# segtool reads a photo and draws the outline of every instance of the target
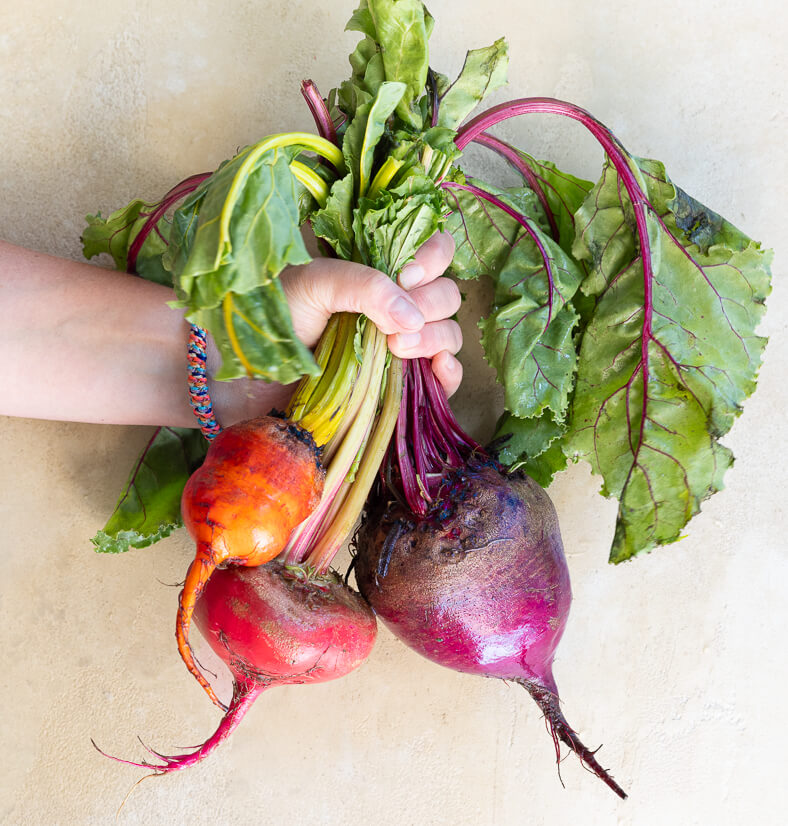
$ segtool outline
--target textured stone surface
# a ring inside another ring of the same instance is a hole
[[[782,824],[788,805],[779,746],[788,728],[784,629],[788,620],[785,492],[786,394],[788,296],[782,278],[786,193],[786,14],[779,0],[742,4],[732,0],[522,3],[431,0],[436,25],[433,65],[450,74],[458,72],[464,52],[506,33],[511,45],[510,95],[558,95],[592,110],[636,154],[662,159],[675,182],[778,251],[776,287],[763,331],[772,336],[758,390],[726,441],[738,457],[724,491],[709,501],[681,543],[615,569],[605,563],[616,507],[597,495],[598,482],[580,465],[559,476],[551,491],[560,515],[576,599],[555,668],[566,714],[590,744],[605,742],[600,758],[632,796],[623,804],[571,758],[562,763],[559,783],[552,747],[536,708],[520,688],[443,671],[407,651],[383,629],[370,661],[342,682],[282,689],[264,696],[223,751],[188,773],[148,781],[133,792],[120,817],[121,823],[520,824]],[[0,821],[4,824],[107,824],[140,772],[103,759],[89,740],[120,756],[142,757],[136,734],[157,749],[196,744],[213,730],[219,716],[177,657],[173,635],[177,590],[192,549],[182,532],[154,547],[117,558],[95,556],[87,539],[104,521],[148,431],[136,428],[0,419],[1,642]],[[105,214],[137,195],[154,197],[188,174],[213,168],[238,147],[270,132],[311,126],[297,86],[309,76],[325,91],[344,77],[355,35],[341,32],[354,3],[201,2],[70,4],[57,0],[0,3],[0,232],[7,240],[78,258],[82,216],[99,209]],[[576,124],[534,118],[503,126],[500,134],[578,174],[595,177],[602,155]],[[467,379],[455,402],[462,419],[479,437],[490,433],[500,397],[479,355],[472,318],[478,291],[463,310]],[[492,159],[470,152],[476,168],[494,177]]]

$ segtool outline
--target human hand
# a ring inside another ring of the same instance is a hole
[[[434,374],[450,397],[457,389],[462,379],[462,368],[455,355],[462,346],[462,335],[459,325],[449,317],[459,309],[461,299],[459,289],[451,279],[442,276],[454,255],[454,240],[449,233],[436,233],[419,249],[413,262],[404,267],[399,277],[399,286],[384,274],[372,268],[338,259],[318,258],[305,265],[288,268],[279,276],[290,307],[295,333],[309,348],[314,347],[331,315],[341,311],[363,313],[387,336],[390,351],[401,358],[431,358]]]

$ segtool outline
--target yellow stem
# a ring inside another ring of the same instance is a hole
[[[229,225],[233,207],[238,197],[240,189],[254,166],[262,155],[270,150],[290,146],[301,146],[304,150],[311,151],[329,160],[341,175],[345,170],[344,160],[341,150],[331,142],[317,135],[304,132],[292,132],[268,136],[245,152],[244,159],[236,173],[222,209],[220,228],[221,237],[227,238],[229,234]]]
[[[340,508],[333,514],[328,527],[315,544],[306,563],[319,571],[326,571],[338,550],[348,538],[361,512],[391,439],[399,412],[402,390],[402,362],[394,356],[390,365],[383,404],[372,435],[367,444],[352,486],[347,492]]]
[[[305,164],[294,159],[289,165],[294,176],[311,194],[321,208],[325,208],[329,193],[328,185],[315,171]]]
[[[245,357],[236,334],[233,319],[233,307],[232,292],[227,292],[222,303],[225,325],[233,352],[239,360],[249,376],[253,376],[256,371],[250,362]]]
[[[404,162],[389,156],[378,171],[370,185],[368,196],[371,200],[382,190],[386,188],[396,174],[402,166]]]

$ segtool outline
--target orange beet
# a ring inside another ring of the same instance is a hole
[[[239,423],[225,429],[212,442],[202,466],[190,477],[183,491],[181,507],[184,524],[197,544],[195,559],[190,565],[181,595],[176,625],[176,637],[180,654],[190,671],[217,705],[223,706],[197,667],[187,640],[195,603],[214,570],[222,564],[258,566],[276,557],[285,546],[293,529],[309,515],[320,501],[325,475],[314,440],[306,430],[285,419],[268,416]]]

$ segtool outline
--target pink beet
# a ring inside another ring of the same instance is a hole
[[[228,709],[215,732],[201,746],[189,753],[168,756],[148,749],[161,763],[122,761],[154,770],[157,775],[184,769],[200,761],[229,736],[261,693],[274,686],[323,682],[341,677],[358,667],[371,652],[376,636],[376,621],[370,608],[358,594],[345,586],[336,574],[310,577],[300,568],[274,561],[259,567],[231,567],[217,570],[209,580],[196,606],[194,621],[213,649],[231,670],[234,680],[233,696]]]
[[[357,536],[356,577],[361,592],[387,626],[410,647],[433,662],[459,671],[516,682],[525,688],[543,711],[557,749],[561,740],[579,755],[581,761],[622,798],[627,796],[570,727],[562,713],[551,664],[567,622],[572,595],[556,511],[547,493],[525,473],[508,473],[461,429],[426,361],[406,362],[402,408],[381,483],[371,500]]]

